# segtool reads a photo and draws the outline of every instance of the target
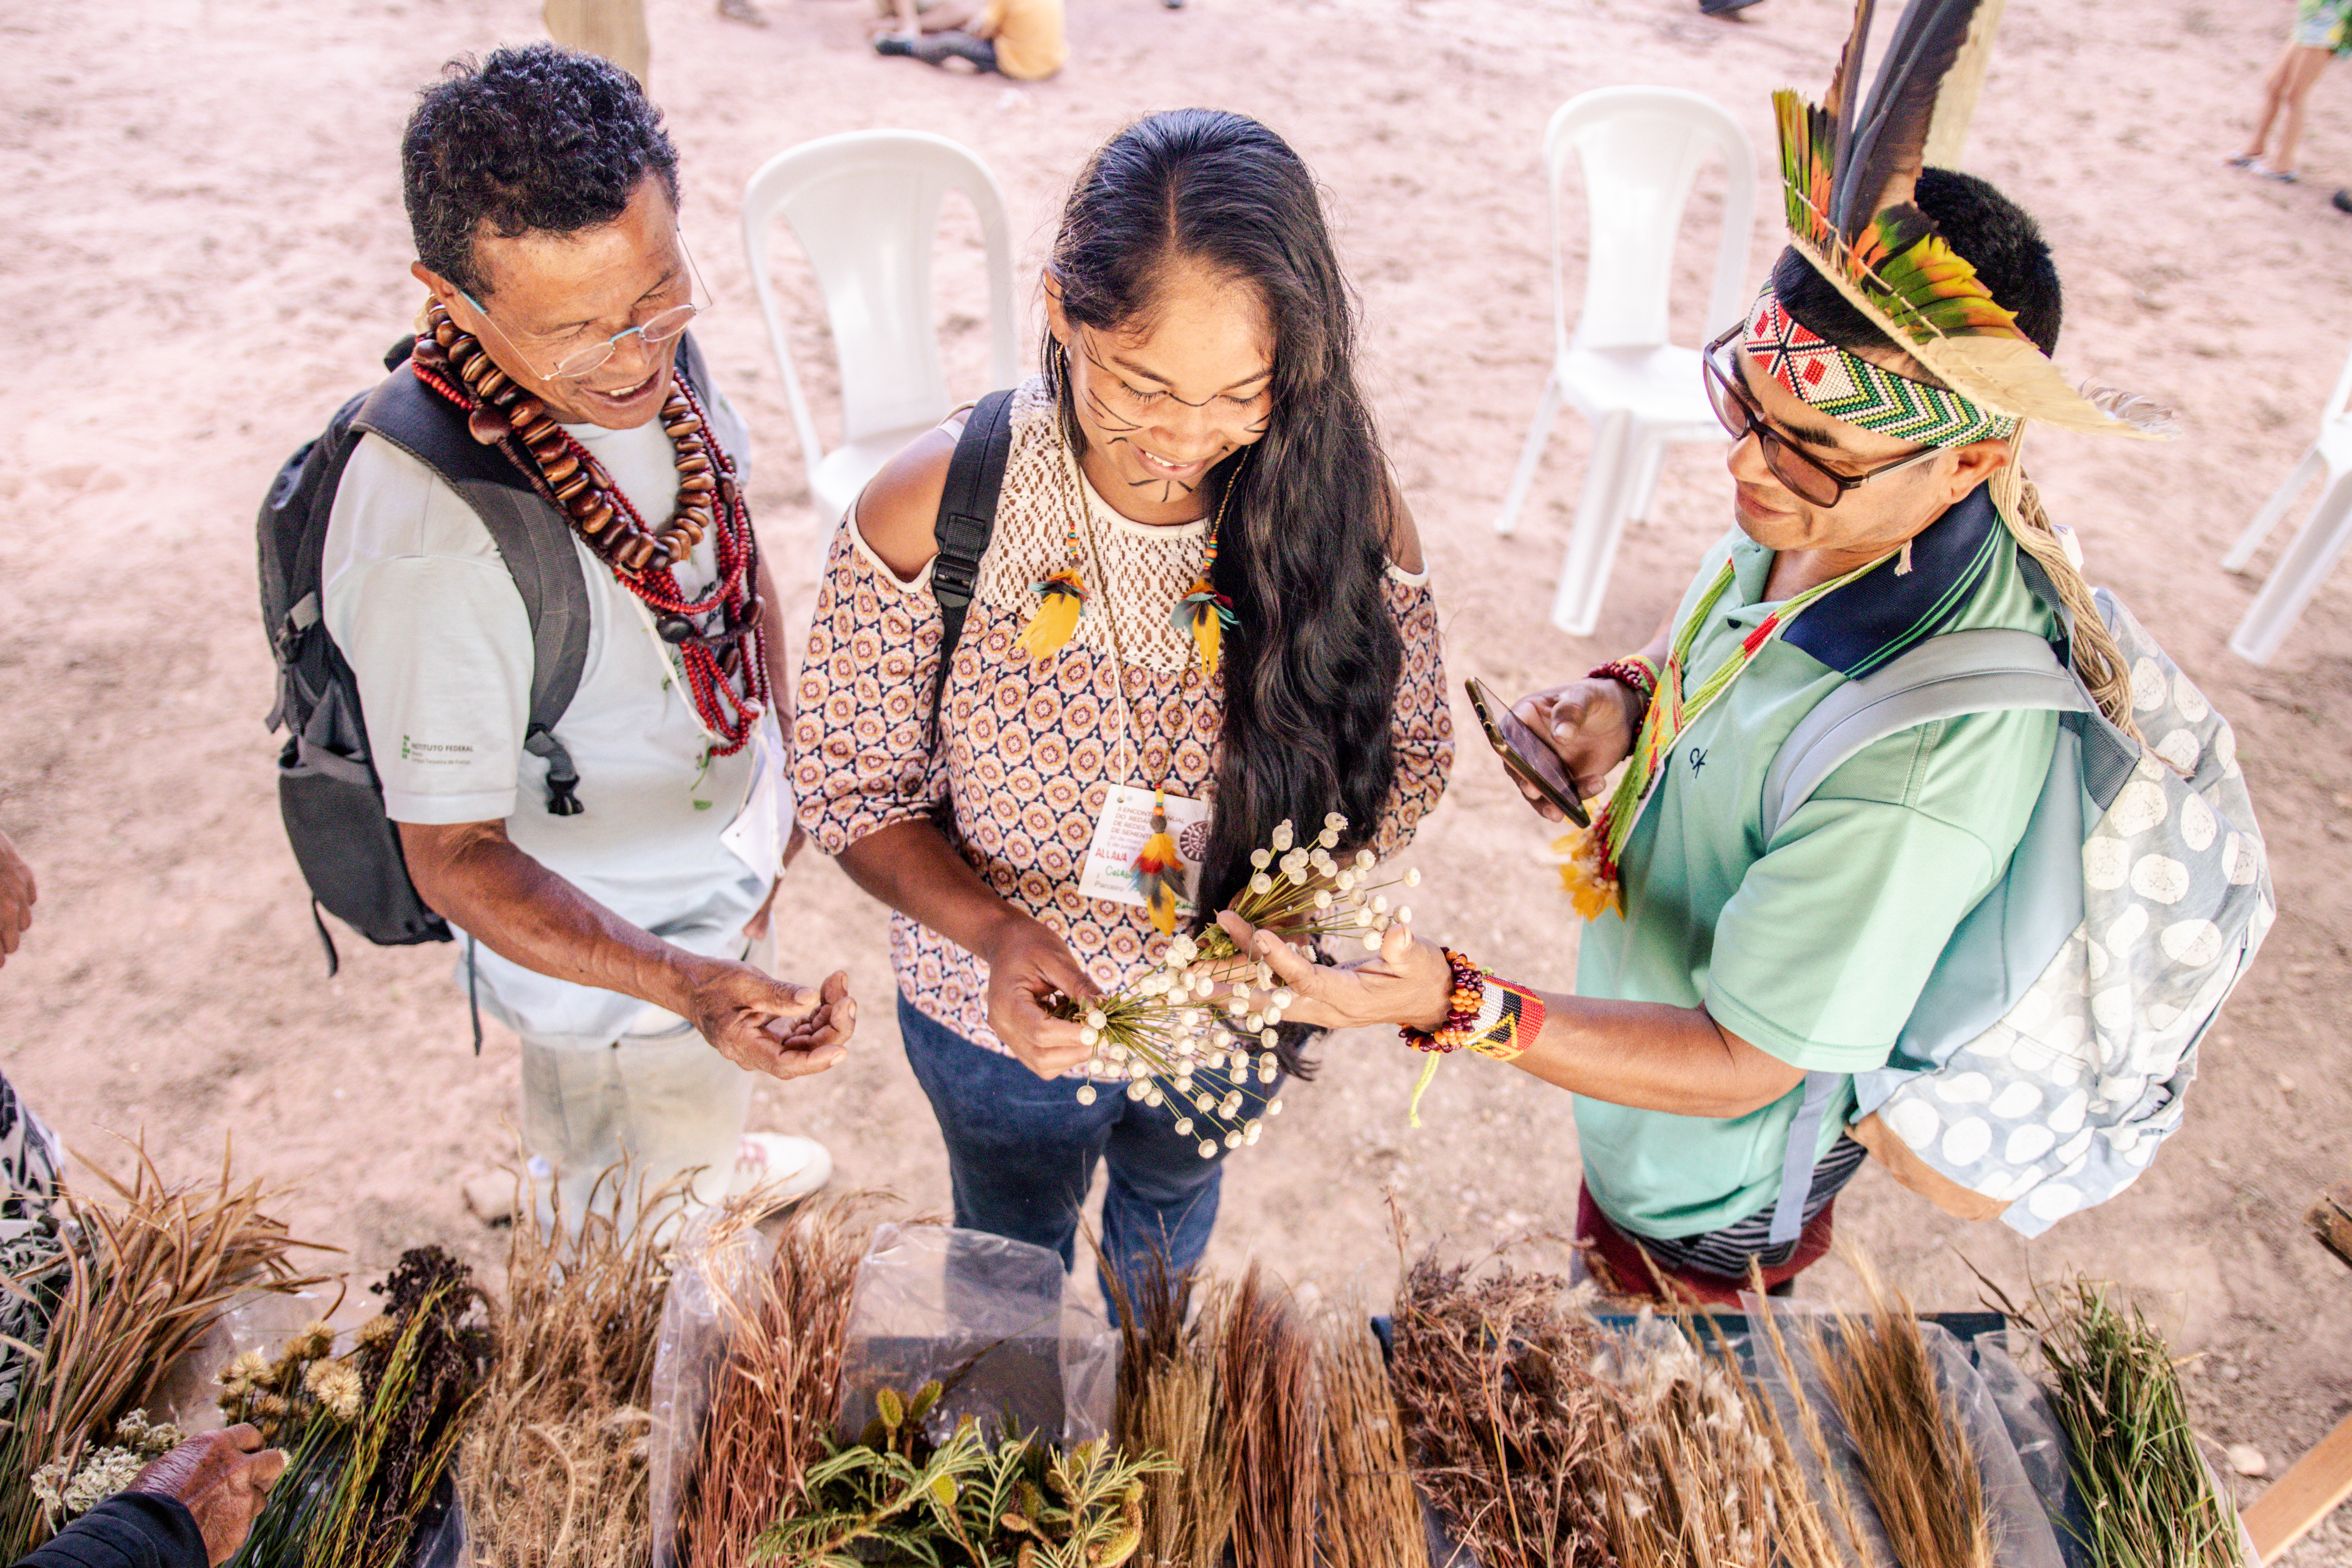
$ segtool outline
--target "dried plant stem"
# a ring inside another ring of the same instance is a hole
[[[1805,1333],[1821,1382],[1842,1424],[1895,1561],[1905,1568],[1992,1568],[1993,1544],[1980,1472],[1971,1442],[1951,1409],[1912,1307],[1901,1292],[1885,1282],[1867,1257],[1851,1248],[1843,1255],[1862,1279],[1867,1299],[1864,1311],[1833,1311]]]
[[[1313,1568],[1315,1523],[1318,1503],[1318,1422],[1314,1401],[1312,1338],[1289,1291],[1266,1282],[1254,1260],[1237,1283],[1219,1292],[1217,1410],[1228,1442],[1227,1484],[1237,1498],[1232,1542],[1235,1568]]]
[[[63,1278],[43,1341],[28,1356],[27,1371],[0,1440],[0,1561],[13,1561],[46,1537],[55,1521],[44,1519],[25,1481],[45,1462],[76,1455],[94,1434],[109,1432],[122,1415],[153,1402],[174,1362],[198,1343],[240,1291],[253,1288],[289,1292],[328,1282],[323,1275],[297,1275],[290,1256],[300,1249],[324,1250],[293,1238],[263,1207],[275,1196],[257,1182],[233,1185],[226,1146],[216,1183],[184,1184],[167,1183],[140,1143],[133,1143],[133,1169],[127,1183],[85,1160],[112,1191],[110,1198],[68,1193],[58,1201],[77,1239],[67,1248]]]
[[[680,1505],[678,1561],[687,1568],[745,1568],[755,1560],[754,1540],[803,1500],[808,1468],[822,1459],[837,1408],[852,1287],[872,1228],[869,1196],[855,1194],[806,1202],[783,1222],[772,1266],[751,1301],[720,1298],[730,1342],[702,1432],[698,1454]]]
[[[1205,1312],[1198,1327],[1186,1326],[1195,1279],[1190,1271],[1171,1279],[1165,1255],[1156,1251],[1139,1274],[1140,1300],[1129,1294],[1117,1274],[1107,1275],[1119,1313],[1122,1345],[1113,1435],[1124,1453],[1160,1455],[1171,1466],[1143,1475],[1143,1532],[1135,1561],[1144,1568],[1223,1568],[1238,1500],[1225,1481],[1230,1470],[1229,1433],[1215,1411],[1218,1358],[1214,1312]]]
[[[1360,1294],[1351,1292],[1318,1321],[1317,1331],[1321,1428],[1319,1454],[1321,1561],[1330,1568],[1430,1568],[1420,1501],[1412,1483],[1403,1440],[1402,1424],[1380,1342],[1370,1329],[1368,1310]]]
[[[1598,1500],[1617,1482],[1604,1445],[1612,1429],[1611,1394],[1592,1370],[1603,1342],[1595,1324],[1569,1302],[1566,1284],[1556,1277],[1500,1268],[1477,1278],[1469,1265],[1444,1266],[1426,1254],[1406,1272],[1395,1315],[1396,1348],[1391,1373],[1411,1445],[1415,1479],[1438,1507],[1456,1539],[1486,1568],[1568,1568],[1612,1560]]]
[[[1777,1314],[1761,1306],[1750,1317],[1751,1329],[1759,1329],[1781,1373],[1800,1429],[1819,1474],[1823,1494],[1837,1530],[1857,1560],[1866,1553],[1871,1536],[1863,1529],[1854,1498],[1845,1485],[1828,1437],[1801,1384],[1796,1361],[1779,1325]],[[1751,1286],[1758,1303],[1767,1300],[1760,1268],[1751,1262]],[[1785,1431],[1776,1420],[1775,1426],[1785,1444]]]
[[[499,1358],[467,1436],[459,1468],[470,1558],[476,1568],[629,1568],[644,1561],[650,1545],[649,1475],[646,1451],[655,1352],[667,1278],[666,1252],[654,1229],[683,1194],[685,1177],[641,1198],[628,1231],[592,1204],[576,1241],[564,1242],[562,1218],[551,1231],[518,1224],[509,1247],[506,1308],[496,1316]],[[599,1184],[626,1182],[627,1169],[619,1166]]]

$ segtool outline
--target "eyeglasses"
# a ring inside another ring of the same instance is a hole
[[[1832,509],[1848,490],[1936,457],[1943,448],[1931,446],[1858,475],[1839,474],[1801,450],[1777,430],[1739,384],[1738,368],[1730,357],[1729,344],[1742,329],[1737,325],[1709,343],[1702,353],[1703,377],[1711,406],[1736,443],[1752,434],[1757,437],[1759,453],[1772,475],[1807,503]]]
[[[626,339],[639,336],[649,349],[657,349],[677,339],[705,306],[692,301],[662,310],[645,322],[566,353],[551,369],[538,373],[544,380],[577,380],[588,376],[607,363]],[[468,305],[497,330],[528,365],[532,357],[520,352],[513,337],[469,291],[458,290]],[[680,234],[677,237],[680,254],[686,258],[693,294],[707,300],[708,294]]]

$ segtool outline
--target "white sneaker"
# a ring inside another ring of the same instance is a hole
[[[824,1145],[810,1138],[779,1134],[749,1132],[742,1135],[730,1188],[730,1194],[741,1194],[764,1185],[780,1200],[802,1197],[823,1187],[831,1177],[834,1161]]]

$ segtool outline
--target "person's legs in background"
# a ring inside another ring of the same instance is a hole
[[[543,0],[542,20],[551,40],[563,47],[600,56],[627,70],[643,87],[649,77],[650,42],[643,0]]]
[[[935,67],[943,67],[951,60],[961,59],[983,73],[998,70],[994,44],[959,30],[927,32],[916,37],[883,34],[873,41],[877,54],[914,58]]]
[[[2268,172],[2282,178],[2295,174],[2301,137],[2305,127],[2307,103],[2311,91],[2333,57],[2327,49],[2300,47],[2288,85],[2285,107],[2274,153],[2268,162]]]
[[[745,1133],[754,1075],[719,1056],[692,1027],[682,1023],[659,1034],[626,1036],[602,1048],[556,1046],[524,1037],[522,1131],[537,1223],[547,1231],[560,1211],[566,1231],[576,1237],[591,1204],[628,1229],[634,1225],[639,1203],[690,1171],[691,1187],[677,1194],[658,1223],[718,1204],[734,1188],[766,1180],[787,1197],[824,1185],[832,1163],[824,1147],[808,1140]]]
[[[2291,41],[2265,79],[2263,109],[2245,150],[2230,160],[2232,164],[2273,177],[2293,180],[2309,93],[2332,57],[2329,47]]]
[[[672,1036],[625,1038],[602,1047],[557,1047],[526,1037],[522,1047],[522,1138],[530,1162],[536,1220],[544,1232],[560,1214],[567,1234],[576,1237],[592,1203],[627,1228],[634,1224],[640,1196],[649,1196],[688,1170],[702,1168],[686,1202],[699,1207],[725,1196],[738,1154],[750,1098],[750,1075],[726,1060],[688,1027]]]

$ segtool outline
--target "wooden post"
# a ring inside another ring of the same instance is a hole
[[[2347,1417],[2292,1467],[2244,1511],[2243,1520],[2263,1564],[2273,1563],[2352,1493],[2352,1417]],[[2352,1181],[2325,1191],[2306,1216],[2318,1241],[2352,1268]]]

